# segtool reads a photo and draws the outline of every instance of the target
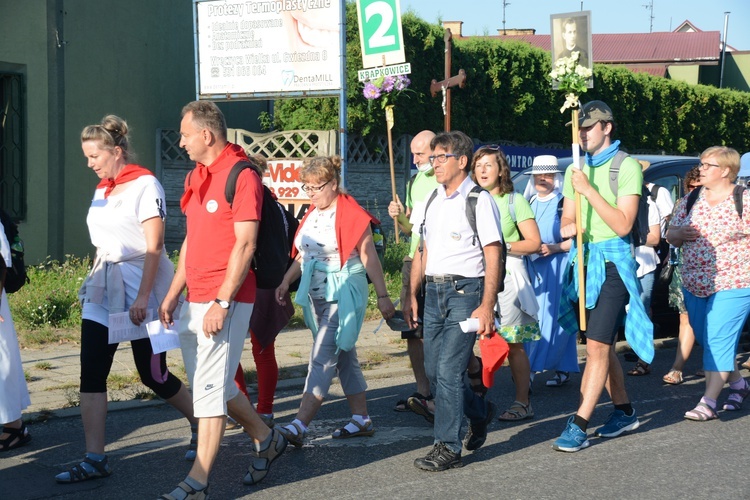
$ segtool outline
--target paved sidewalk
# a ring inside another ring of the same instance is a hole
[[[27,378],[32,404],[24,412],[24,418],[37,418],[52,414],[62,416],[78,414],[77,402],[80,373],[80,346],[76,344],[61,344],[38,349],[25,349],[21,351],[23,365]],[[385,324],[374,334],[381,321],[370,321],[364,323],[357,345],[358,356],[368,379],[390,376],[398,376],[411,373],[405,341],[401,341],[399,333],[391,331]],[[303,387],[312,339],[310,331],[305,328],[283,331],[276,340],[275,350],[280,372],[279,388]],[[130,384],[122,389],[112,389],[121,381],[130,381],[138,378],[129,343],[122,343],[116,353],[110,376],[109,390],[110,410],[153,404],[162,404],[160,400],[149,401],[135,398],[149,390],[139,383]],[[168,351],[167,360],[169,369],[182,380],[186,381],[181,355],[178,350]],[[244,370],[254,370],[255,366],[252,356],[251,343],[247,339],[241,360]]]
[[[50,416],[61,417],[79,415],[78,402],[78,392],[80,372],[79,356],[80,348],[78,344],[62,344],[39,349],[24,349],[21,353],[32,403],[24,412],[24,419],[43,419]],[[358,356],[367,379],[405,376],[412,373],[406,349],[406,342],[400,339],[400,334],[391,330],[379,321],[368,321],[363,325],[357,345]],[[115,356],[108,385],[109,411],[162,404],[160,399],[140,399],[141,395],[151,392],[137,381],[137,375],[129,344],[125,343],[120,346]],[[279,389],[303,387],[312,339],[310,330],[304,328],[283,331],[278,337],[275,345],[276,357],[280,372]],[[167,355],[168,368],[178,377],[186,381],[181,355],[178,350],[171,350]],[[245,344],[241,360],[244,370],[255,370],[249,339]],[[655,339],[655,348],[674,347],[677,343],[675,338]],[[630,350],[625,342],[619,342],[617,348],[618,353]],[[579,360],[585,358],[585,345],[579,345]],[[255,385],[249,385],[251,396],[255,391]],[[121,389],[117,388],[118,382],[127,384]]]

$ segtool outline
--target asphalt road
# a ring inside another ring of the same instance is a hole
[[[431,425],[415,414],[393,412],[394,401],[414,390],[408,377],[369,380],[369,410],[377,429],[374,437],[340,441],[329,438],[333,429],[348,421],[349,413],[339,387],[334,385],[331,398],[323,407],[311,429],[312,438],[303,449],[288,448],[263,483],[255,487],[244,486],[241,480],[249,463],[250,441],[241,431],[228,431],[210,480],[211,499],[247,498],[260,499],[296,498],[311,499],[517,498],[550,499],[597,498],[679,499],[686,498],[750,498],[747,451],[750,447],[750,404],[741,412],[720,412],[720,420],[699,423],[683,420],[682,414],[693,407],[702,394],[703,380],[691,376],[700,366],[698,349],[686,367],[687,381],[679,386],[666,386],[660,381],[674,357],[674,349],[658,349],[652,374],[644,377],[626,377],[631,398],[641,418],[641,428],[614,439],[591,438],[590,448],[571,454],[552,451],[551,445],[577,404],[580,375],[561,388],[545,388],[546,373],[536,379],[532,401],[536,418],[516,423],[492,422],[487,443],[479,451],[464,454],[465,467],[440,473],[423,472],[413,467],[413,460],[426,454],[432,443]],[[107,424],[108,454],[115,473],[108,478],[71,485],[56,485],[54,475],[79,461],[84,451],[80,418],[56,418],[32,426],[33,440],[29,446],[4,455],[0,461],[0,499],[152,499],[170,490],[186,475],[190,465],[182,460],[189,436],[187,425],[170,406],[154,406],[110,413]],[[289,422],[299,403],[299,389],[279,392],[276,408],[277,422]],[[513,402],[509,372],[506,368],[488,395],[502,410]],[[591,422],[590,434],[604,422],[611,408],[605,395]]]

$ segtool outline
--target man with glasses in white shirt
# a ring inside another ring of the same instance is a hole
[[[423,241],[414,256],[411,279],[411,313],[407,319],[411,327],[416,327],[418,317],[417,296],[421,291],[423,276],[426,280],[425,294],[424,331],[425,370],[435,395],[434,447],[425,457],[415,460],[415,467],[429,471],[440,471],[462,466],[460,431],[464,414],[469,418],[470,426],[462,444],[469,450],[476,450],[486,441],[487,427],[492,416],[484,400],[473,392],[463,379],[477,335],[490,334],[494,325],[494,308],[499,284],[502,236],[498,210],[489,193],[484,191],[472,192],[476,185],[469,177],[473,145],[472,140],[463,132],[454,131],[439,134],[431,140],[432,154],[430,158],[439,185],[427,204],[421,232]],[[466,215],[467,198],[477,196],[475,216],[476,234]],[[458,323],[474,317],[478,324],[477,332],[463,332]]]

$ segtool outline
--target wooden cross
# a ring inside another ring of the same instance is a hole
[[[446,28],[444,36],[445,48],[445,79],[439,82],[433,79],[430,86],[431,96],[434,98],[438,92],[442,92],[443,98],[444,128],[445,132],[450,131],[451,117],[451,107],[450,88],[456,86],[464,89],[466,80],[466,72],[461,68],[456,76],[451,76],[452,44],[452,34],[449,28]]]

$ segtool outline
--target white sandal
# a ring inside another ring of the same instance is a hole
[[[569,372],[557,371],[554,377],[546,382],[546,386],[551,387],[557,387],[561,386],[569,381],[570,377]]]

